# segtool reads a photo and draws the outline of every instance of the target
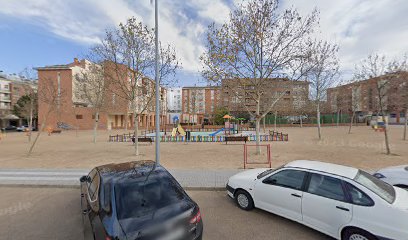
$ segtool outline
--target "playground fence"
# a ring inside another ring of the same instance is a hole
[[[225,142],[225,136],[191,136],[189,141],[185,136],[174,136],[166,135],[164,136],[160,136],[160,141],[163,142]],[[260,135],[260,141],[264,142],[269,141],[288,141],[288,135],[280,133],[281,134],[265,135]],[[132,142],[133,133],[126,133],[128,134],[116,135],[110,135],[108,141],[111,142]],[[248,136],[248,141],[256,141],[256,135]],[[152,140],[155,141],[155,136],[151,136]],[[139,137],[144,137],[143,135]]]

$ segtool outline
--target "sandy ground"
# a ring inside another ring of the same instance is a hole
[[[79,201],[79,189],[35,188],[18,188],[0,187],[2,194],[0,201],[0,239],[10,240],[41,239],[66,240],[83,240],[83,227]],[[189,191],[188,194],[199,204],[204,224],[204,240],[217,240],[222,239],[247,240],[278,239],[293,240],[297,239],[314,240],[324,240],[330,238],[307,227],[261,210],[256,210],[248,212],[239,209],[232,200],[227,197],[225,192],[207,191]]]
[[[375,170],[386,166],[408,164],[408,141],[401,140],[403,126],[391,126],[389,131],[392,155],[385,155],[384,138],[383,133],[374,131],[367,126],[353,128],[352,134],[348,134],[348,127],[327,127],[322,129],[323,139],[318,141],[316,128],[309,127],[301,128],[282,128],[277,130],[289,134],[289,142],[271,142],[272,167],[276,167],[293,160],[302,159],[320,160],[335,163],[349,165],[369,170]],[[31,156],[27,157],[29,145],[27,138],[24,133],[9,133],[0,140],[0,168],[91,168],[98,165],[114,162],[122,162],[141,159],[149,159],[154,160],[154,144],[140,143],[140,155],[135,157],[132,143],[107,142],[109,134],[115,134],[120,132],[99,131],[97,144],[92,143],[92,131],[64,131],[63,133],[50,136],[42,134],[35,149]],[[243,168],[243,145],[239,143],[225,145],[225,143],[161,143],[161,162],[165,167],[175,169],[236,169]],[[262,167],[268,165],[251,165],[250,167]]]

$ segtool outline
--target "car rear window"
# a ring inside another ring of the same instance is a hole
[[[385,200],[389,203],[393,203],[395,199],[395,192],[394,188],[390,185],[376,178],[370,174],[360,170],[354,179],[354,180],[367,188],[377,195]]]
[[[408,171],[408,166],[404,168],[406,169],[404,170]]]
[[[118,219],[122,219],[146,216],[147,215],[152,214],[157,210],[169,205],[171,205],[187,198],[188,197],[179,184],[170,176],[160,177],[151,176],[146,180],[139,181],[137,182],[133,181],[115,186],[116,207]]]

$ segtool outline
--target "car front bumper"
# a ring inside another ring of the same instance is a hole
[[[235,189],[231,187],[231,186],[227,184],[226,187],[227,192],[228,196],[234,199],[234,197]]]

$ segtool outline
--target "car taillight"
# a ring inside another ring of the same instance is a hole
[[[112,240],[112,238],[108,236],[106,236],[105,240]]]
[[[201,220],[201,214],[199,209],[198,212],[190,219],[190,223],[193,224],[199,223]]]

